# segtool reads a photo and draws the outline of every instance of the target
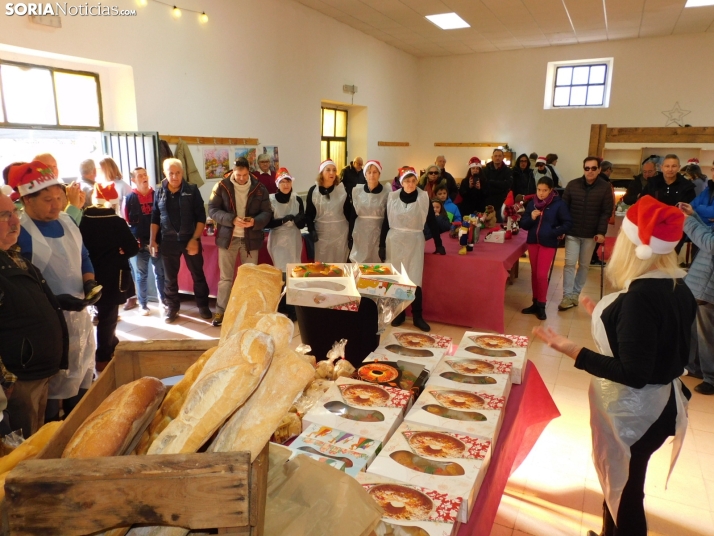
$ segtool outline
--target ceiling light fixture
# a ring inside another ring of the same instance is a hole
[[[208,16],[203,11],[199,17],[200,22],[205,23],[209,22],[208,21]]]
[[[453,13],[447,13],[425,16],[428,20],[440,28],[446,30],[466,28],[470,28],[470,25],[458,15],[452,12]]]
[[[697,7],[710,6],[714,5],[714,0],[687,0],[687,1],[684,7],[686,8]]]
[[[180,9],[176,6],[173,6],[173,8],[172,12],[174,17],[176,18],[180,18],[182,14]]]

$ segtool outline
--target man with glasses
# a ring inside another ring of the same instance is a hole
[[[435,163],[439,168],[441,173],[440,174],[441,178],[446,181],[446,184],[449,198],[454,202],[459,193],[458,186],[454,178],[450,173],[445,170],[446,163],[446,159],[444,155],[440,155],[436,157]]]
[[[596,245],[604,243],[609,219],[613,211],[614,203],[610,184],[599,176],[600,162],[597,157],[589,156],[583,162],[584,176],[568,182],[562,198],[569,207],[573,223],[571,230],[566,234],[565,245],[565,265],[563,273],[563,298],[557,309],[562,311],[578,305],[579,296],[586,281],[590,262]]]
[[[626,193],[623,198],[623,202],[628,205],[632,205],[639,199],[649,180],[653,178],[657,174],[656,163],[651,160],[646,160],[642,165],[641,172],[639,175],[635,176],[628,186]]]
[[[486,206],[491,205],[495,208],[498,222],[502,222],[502,217],[501,208],[513,184],[512,171],[509,167],[504,164],[504,153],[502,149],[496,148],[492,154],[492,161],[487,164],[483,169],[484,181],[482,181],[482,188],[484,192]]]

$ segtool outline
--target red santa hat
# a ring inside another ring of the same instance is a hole
[[[368,160],[364,165],[363,169],[363,173],[366,175],[367,170],[369,166],[375,166],[379,171],[381,175],[382,172],[382,166],[380,162],[376,160]]]
[[[622,224],[622,229],[627,238],[636,245],[636,255],[639,259],[646,260],[650,258],[653,253],[664,255],[673,251],[683,235],[684,215],[678,208],[666,205],[650,196],[642,196],[627,212]]]
[[[482,167],[482,165],[481,161],[478,157],[474,156],[475,157],[471,157],[468,163],[469,170],[478,167]]]
[[[322,172],[328,165],[332,165],[336,167],[336,166],[333,160],[329,159],[327,159],[322,162],[319,167],[319,173],[323,173]]]
[[[417,176],[418,178],[416,170],[414,168],[409,166],[406,166],[399,169],[399,178],[400,184],[402,184],[405,178],[410,175],[412,175],[416,178]]]
[[[285,179],[290,180],[291,182],[295,179],[289,174],[288,168],[280,167],[276,173],[275,183],[277,187],[281,181]]]
[[[540,164],[546,165],[547,163],[546,158],[541,156],[539,156],[536,161],[536,167],[539,163]]]
[[[690,164],[699,165],[700,163],[700,162],[698,158],[691,158],[687,161],[687,165],[692,165]]]
[[[101,183],[96,183],[94,187],[94,191],[93,196],[98,200],[103,200],[112,203],[116,203],[119,197],[118,193],[113,182],[103,184]]]
[[[54,185],[62,185],[63,183],[60,179],[55,177],[51,168],[39,161],[32,161],[34,162],[15,165],[11,166],[8,173],[8,184],[19,193],[20,196],[25,196],[36,192]]]

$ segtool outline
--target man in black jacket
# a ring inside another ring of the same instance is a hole
[[[578,305],[579,295],[585,283],[593,252],[597,244],[604,243],[608,225],[614,205],[611,185],[599,176],[600,162],[597,157],[589,156],[583,162],[584,175],[567,183],[562,199],[569,207],[573,223],[571,230],[566,234],[565,245],[565,266],[563,272],[563,298],[558,307],[559,310],[566,310]]]
[[[209,290],[203,269],[203,258],[200,240],[205,226],[206,215],[202,197],[197,186],[189,183],[183,179],[183,165],[179,159],[169,158],[164,161],[163,170],[166,177],[155,193],[151,224],[150,247],[152,251],[159,251],[157,236],[161,232],[161,249],[164,266],[165,285],[166,323],[171,323],[177,319],[180,306],[180,299],[178,293],[178,275],[182,255],[191,274],[194,284],[194,295],[201,318],[209,319],[213,316],[208,306]]]
[[[656,176],[649,180],[647,184],[642,191],[642,195],[650,195],[661,202],[674,207],[678,202],[690,203],[696,197],[694,183],[678,173],[680,168],[680,162],[678,156],[674,154],[669,154],[665,156],[661,166],[661,176]]]
[[[495,208],[498,222],[502,222],[501,208],[507,196],[513,185],[512,170],[503,163],[504,155],[503,150],[496,148],[492,154],[492,161],[487,164],[483,170],[484,179],[481,186],[484,192],[486,206],[491,205]]]
[[[269,194],[265,186],[250,174],[249,164],[246,158],[238,158],[235,162],[231,176],[220,181],[213,189],[209,202],[209,215],[217,225],[216,243],[218,247],[220,276],[216,309],[213,321],[214,326],[221,326],[233,283],[237,258],[240,254],[241,264],[256,264],[264,236],[263,230],[271,220],[273,214]]]
[[[623,198],[623,202],[628,205],[633,205],[639,199],[647,185],[649,180],[653,178],[657,174],[655,161],[648,160],[643,163],[640,174],[634,177],[632,181],[628,185],[626,193]]]
[[[351,190],[358,184],[366,184],[366,180],[364,176],[363,167],[364,163],[362,158],[358,156],[347,166],[341,170],[340,176],[348,195],[351,195]]]
[[[68,368],[68,354],[69,342],[66,322],[57,300],[37,268],[23,257],[16,243],[20,233],[20,221],[18,211],[9,197],[0,193],[0,358],[9,372],[17,378],[11,390],[12,378],[5,374],[0,379],[8,397],[8,411],[13,429],[22,429],[25,439],[34,433],[44,422],[50,378],[60,370]]]
[[[445,170],[446,163],[446,159],[444,155],[440,155],[436,157],[435,163],[439,168],[441,172],[440,178],[446,182],[448,193],[449,198],[453,201],[458,197],[459,191],[458,186],[453,176]]]

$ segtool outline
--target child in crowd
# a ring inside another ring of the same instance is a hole
[[[457,223],[461,225],[462,217],[458,207],[448,196],[448,189],[446,184],[440,184],[434,188],[434,195],[437,200],[441,202],[448,218],[450,223],[453,224]]]
[[[520,227],[528,231],[527,244],[532,276],[533,305],[522,310],[522,314],[535,314],[539,320],[546,320],[545,307],[547,298],[549,269],[557,251],[559,238],[572,228],[572,220],[568,207],[562,200],[554,189],[554,184],[552,178],[543,176],[538,180],[536,195],[529,203],[520,221]]]
[[[440,234],[449,231],[451,227],[451,222],[450,222],[444,207],[444,203],[438,199],[435,198],[431,200]],[[428,226],[425,225],[424,230],[425,239],[428,240],[432,238],[431,233]]]

